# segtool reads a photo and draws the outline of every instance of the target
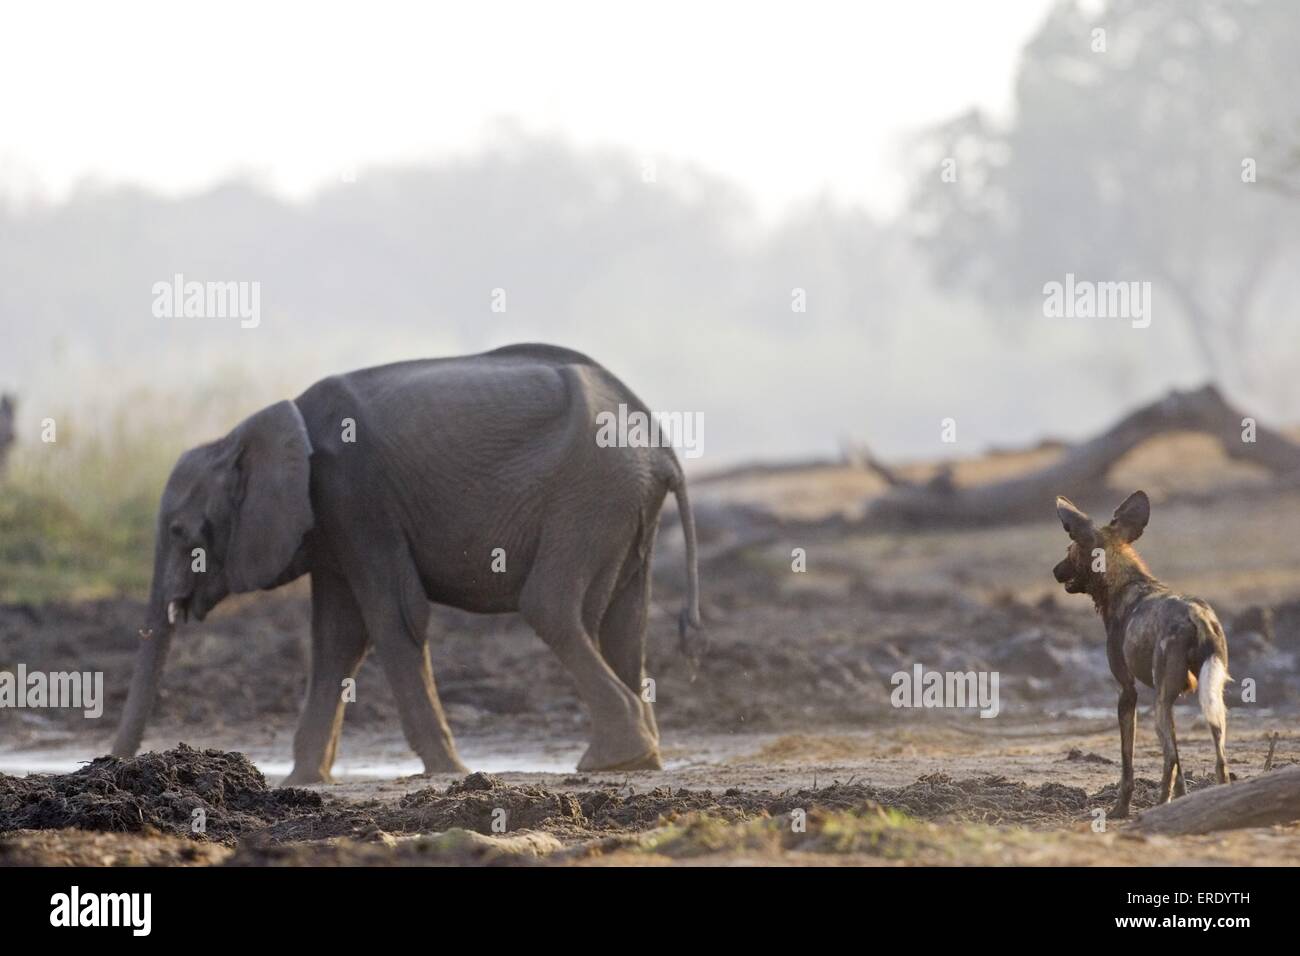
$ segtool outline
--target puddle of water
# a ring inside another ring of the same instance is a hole
[[[1116,716],[1114,707],[1079,706],[1065,710],[1053,716],[1087,720],[1114,720]],[[1228,713],[1230,722],[1272,718],[1275,714],[1271,708],[1231,708]],[[1175,705],[1175,716],[1182,721],[1191,718],[1195,720],[1200,716],[1199,703],[1193,698],[1188,698]],[[1140,717],[1150,716],[1151,710],[1150,706],[1140,705],[1137,711]],[[1198,721],[1200,726],[1204,726],[1203,721]]]
[[[33,773],[66,773],[76,770],[86,761],[77,754],[54,751],[30,751],[13,753],[0,753],[0,773],[15,776],[23,776]]]
[[[573,774],[584,749],[582,744],[540,752],[505,752],[498,749],[478,748],[472,745],[459,745],[462,760],[471,770],[492,773],[532,773]],[[20,751],[0,752],[0,773],[15,776],[34,774],[61,774],[76,771],[91,761],[84,750],[68,748],[46,748]],[[376,759],[360,757],[352,759],[340,758],[332,770],[336,780],[382,779],[389,780],[423,773],[423,765],[416,756],[399,757],[386,754]],[[247,753],[256,767],[274,784],[289,774],[293,765],[286,757],[287,751],[273,754],[252,750]],[[694,762],[683,755],[665,760],[665,769],[678,769]]]
[[[459,747],[463,762],[473,771],[492,773],[523,772],[534,773],[572,773],[581,754],[581,747],[571,754],[505,753],[475,752],[472,748]],[[333,776],[338,780],[375,778],[388,779],[421,774],[424,766],[417,757],[399,759],[353,760],[339,759],[333,769]],[[288,775],[292,768],[291,760],[253,756],[253,762],[270,780],[278,780]]]
[[[519,772],[548,773],[572,773],[582,752],[581,745],[572,750],[543,753],[507,753],[477,750],[461,746],[463,761],[473,770],[494,773]],[[63,749],[36,749],[26,751],[0,752],[0,773],[17,776],[39,773],[70,773],[89,763],[90,759],[83,750]],[[412,756],[408,758],[394,758],[339,760],[333,770],[335,779],[394,778],[419,774],[424,770],[420,760]],[[249,757],[270,781],[278,781],[290,772],[292,765],[285,757],[253,752]]]
[[[1115,718],[1115,707],[1080,706],[1065,710],[1057,715],[1067,718],[1086,720],[1102,720]]]

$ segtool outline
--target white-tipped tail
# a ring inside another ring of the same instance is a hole
[[[1225,684],[1231,679],[1224,663],[1218,656],[1212,655],[1202,663],[1198,680],[1198,691],[1200,707],[1208,725],[1222,728],[1226,726],[1226,713],[1223,697]]]

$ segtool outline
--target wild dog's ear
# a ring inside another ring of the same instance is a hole
[[[1056,508],[1058,516],[1071,539],[1082,544],[1090,544],[1095,535],[1095,529],[1090,518],[1065,497],[1059,495],[1056,500]]]
[[[1111,523],[1125,542],[1131,543],[1140,537],[1149,520],[1150,514],[1150,502],[1145,492],[1138,490],[1131,495],[1116,509]]]

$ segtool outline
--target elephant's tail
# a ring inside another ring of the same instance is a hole
[[[680,613],[678,622],[680,647],[692,667],[692,680],[705,647],[705,642],[699,637],[692,638],[689,633],[693,629],[702,629],[699,607],[699,583],[695,524],[684,477],[679,469],[670,481],[677,503],[685,544],[685,553],[687,577],[687,588],[686,601]]]

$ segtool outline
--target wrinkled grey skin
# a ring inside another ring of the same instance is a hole
[[[203,617],[228,594],[275,587],[310,573],[312,598],[312,657],[308,689],[294,744],[294,768],[286,783],[328,781],[343,717],[342,681],[355,674],[366,652],[373,647],[394,690],[405,735],[429,772],[464,771],[438,698],[424,637],[431,601],[482,613],[518,611],[567,666],[591,715],[591,740],[579,769],[654,768],[660,766],[658,732],[651,706],[641,700],[651,558],[660,507],[668,490],[676,493],[687,543],[688,595],[681,626],[699,626],[694,526],[679,463],[670,448],[598,447],[596,413],[646,407],[608,371],[579,353],[549,346],[518,345],[470,357],[407,362],[328,377],[291,402],[279,402],[249,417],[225,437],[182,454],[162,495],[149,619],[113,753],[126,756],[137,751],[154,700],[175,620]],[[192,571],[192,550],[206,549],[206,572]],[[505,572],[493,572],[494,548],[505,551]],[[344,441],[348,419],[355,421],[355,442]]]
[[[1111,522],[1100,528],[1068,499],[1057,497],[1056,512],[1071,540],[1067,556],[1053,568],[1054,577],[1069,594],[1088,593],[1102,617],[1107,636],[1107,659],[1120,688],[1118,714],[1121,742],[1121,779],[1116,803],[1109,816],[1120,818],[1128,816],[1134,785],[1133,752],[1137,702],[1137,680],[1156,689],[1155,726],[1164,757],[1159,803],[1185,794],[1185,781],[1178,752],[1173,717],[1173,705],[1182,692],[1199,689],[1200,703],[1216,748],[1216,777],[1221,784],[1229,781],[1225,748],[1226,714],[1223,704],[1223,683],[1229,679],[1227,639],[1213,609],[1203,600],[1177,594],[1154,577],[1132,547],[1149,522],[1150,503],[1146,493],[1137,490],[1116,509]],[[1095,551],[1104,551],[1104,570],[1095,570]]]

